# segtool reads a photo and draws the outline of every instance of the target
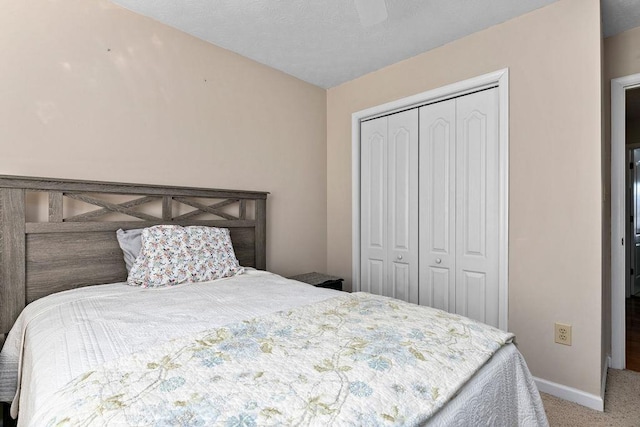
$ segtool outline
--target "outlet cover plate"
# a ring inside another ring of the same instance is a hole
[[[572,344],[572,326],[567,324],[555,323],[555,343],[571,346]]]

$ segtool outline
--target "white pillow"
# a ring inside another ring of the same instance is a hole
[[[181,283],[207,281],[235,275],[244,272],[235,256],[228,229],[211,227],[197,226],[182,227],[175,225],[160,225],[144,229],[141,234],[142,248],[131,269],[128,279],[129,285],[145,287],[159,287],[176,285]]]
[[[130,272],[131,268],[141,249],[142,244],[141,241],[141,234],[144,229],[130,229],[128,230],[118,229],[116,233],[118,242],[121,249],[122,249],[126,266],[127,272]]]

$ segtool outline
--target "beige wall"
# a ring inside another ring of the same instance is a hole
[[[509,329],[516,333],[518,345],[535,376],[599,395],[601,375],[601,244],[602,236],[601,187],[601,65],[600,6],[598,0],[562,0],[551,5],[331,89],[327,95],[328,272],[351,278],[351,114],[360,110],[507,67],[510,71],[510,154]],[[569,347],[553,343],[553,324],[557,321],[573,324],[573,344]]]
[[[605,198],[603,229],[605,235],[610,236],[611,228],[611,203],[610,198],[611,176],[611,97],[611,79],[632,75],[640,72],[640,27],[639,27],[604,40],[603,53],[604,57],[603,62],[604,69],[603,82],[604,95],[603,104],[604,118],[603,181]],[[610,239],[604,238],[603,243],[604,258],[603,305],[604,309],[603,322],[603,352],[609,355],[611,351],[611,301],[610,262]]]
[[[633,74],[640,73],[640,26],[604,40],[604,54],[605,76],[608,84],[610,84],[610,79],[627,76]]]
[[[8,174],[269,191],[267,267],[284,275],[326,269],[326,91],[128,11],[105,0],[7,0],[2,2],[0,49],[2,56],[0,68],[0,174]]]

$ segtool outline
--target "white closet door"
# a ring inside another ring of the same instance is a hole
[[[464,315],[497,327],[499,310],[499,239],[498,89],[491,89],[364,122],[361,129],[361,290],[434,307]]]
[[[361,290],[417,303],[418,297],[418,111],[414,109],[361,123]]]
[[[387,191],[388,187],[387,172],[387,117],[380,118],[361,123],[361,290],[375,294],[384,295],[386,279],[388,275],[388,249],[386,232],[388,219],[387,210]]]
[[[420,108],[420,252],[419,259],[420,271],[419,300],[421,304],[464,315],[494,326],[498,327],[499,301],[498,285],[499,247],[498,104],[497,89],[490,89]]]
[[[498,104],[498,89],[491,89],[464,96],[456,99],[457,106],[456,183],[456,313],[478,320],[498,328],[499,300],[498,274],[499,258],[499,187]]]
[[[420,247],[420,270],[419,303],[451,312],[455,311],[456,275],[455,241],[456,231],[455,217],[456,147],[456,105],[454,99],[429,105],[420,108]]]
[[[389,267],[389,287],[386,295],[409,302],[418,303],[418,144],[419,140],[418,127],[418,111],[414,109],[388,116],[388,184],[388,225],[389,249],[388,253]]]

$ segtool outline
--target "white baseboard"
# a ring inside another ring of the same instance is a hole
[[[593,394],[587,393],[581,390],[563,385],[539,378],[534,377],[534,381],[535,381],[539,391],[558,397],[562,399],[577,403],[583,406],[602,412],[604,409],[604,396],[600,396]]]
[[[603,412],[604,410],[604,402],[608,369],[611,365],[611,355],[607,355],[603,362],[601,377],[601,385],[600,396],[584,392],[584,391],[546,380],[537,377],[533,377],[539,391],[561,398],[565,400],[571,401],[592,409]]]

